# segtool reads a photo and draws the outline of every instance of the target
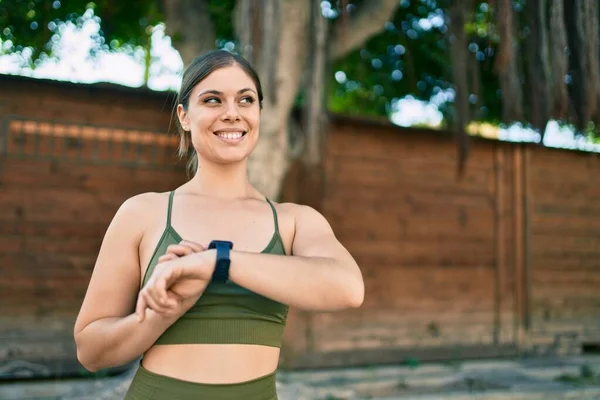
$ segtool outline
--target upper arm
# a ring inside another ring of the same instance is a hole
[[[82,306],[75,325],[75,334],[79,333],[88,325],[96,320],[109,317],[123,317],[130,314],[134,308],[140,281],[139,245],[144,230],[142,225],[144,210],[147,206],[144,197],[148,195],[139,195],[124,202],[116,213],[107,230],[103,239]]]
[[[307,206],[298,206],[295,216],[295,233],[292,248],[292,255],[311,257],[325,257],[334,259],[352,264],[356,264],[352,256],[338,240],[335,235],[329,223],[319,212],[312,208]]]

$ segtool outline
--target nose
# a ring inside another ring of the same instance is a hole
[[[229,101],[231,102],[227,102],[227,105],[225,110],[222,116],[222,120],[224,121],[231,122],[236,122],[240,121],[240,115],[239,110],[235,101]]]

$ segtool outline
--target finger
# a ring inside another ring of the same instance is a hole
[[[171,292],[167,292],[167,301],[166,303],[168,308],[172,309],[174,311],[178,306],[180,301],[179,300],[179,296],[176,295]]]
[[[162,281],[165,278],[157,277],[153,282],[151,286],[148,286],[147,290],[147,294],[150,298],[150,300],[154,302],[159,308],[165,308],[167,301],[167,294],[166,287]]]
[[[155,299],[159,302],[161,306],[165,307],[168,303],[168,295],[167,291],[168,283],[168,273],[158,278],[153,287],[153,295]]]
[[[169,297],[169,293],[171,293],[169,290],[177,281],[183,277],[182,270],[181,268],[176,266],[170,265],[168,269],[163,270],[161,274],[156,277],[156,281],[154,285],[154,289],[157,290],[157,293],[160,297],[166,303]]]
[[[156,285],[157,280],[154,276],[146,285],[142,291],[141,294],[146,304],[146,308],[148,308],[160,313],[164,311],[165,306],[157,294]]]
[[[167,247],[166,254],[170,253],[175,255],[179,257],[188,255],[194,253],[193,249],[189,246],[182,245],[178,244],[173,244],[175,245],[170,245]]]
[[[177,259],[178,258],[177,255],[176,255],[172,253],[167,253],[167,254],[160,256],[158,260],[158,263],[161,263]]]
[[[186,240],[182,240],[179,245],[183,245],[188,246],[195,252],[201,252],[206,250],[206,247],[198,243]]]
[[[145,299],[144,294],[143,292],[140,292],[136,305],[135,313],[137,317],[138,322],[142,322],[145,318],[145,311],[147,307],[147,303]]]
[[[160,314],[163,314],[167,312],[167,307],[163,306],[160,301],[155,294],[155,290],[148,290],[144,295],[148,306],[146,307]]]

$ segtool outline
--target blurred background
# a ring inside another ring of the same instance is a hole
[[[556,393],[600,398],[600,165],[600,8],[597,0],[135,0],[0,0],[0,398],[77,399],[77,390],[93,398],[120,398],[131,374],[131,365],[90,375],[78,364],[72,334],[74,320],[81,304],[104,232],[120,204],[128,197],[146,191],[169,191],[186,181],[185,163],[176,159],[177,138],[171,112],[184,66],[205,50],[221,48],[246,56],[258,69],[265,94],[260,141],[250,163],[250,179],[270,198],[311,205],[321,211],[362,267],[366,288],[365,304],[359,309],[335,313],[308,313],[291,309],[281,361],[281,398],[407,398],[427,393],[489,393],[513,395],[517,387],[548,400]]]

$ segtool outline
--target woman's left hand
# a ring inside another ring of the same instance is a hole
[[[139,294],[136,309],[139,321],[144,320],[146,307],[162,315],[178,317],[184,313],[195,304],[206,288],[212,277],[216,260],[216,252],[212,250],[205,250],[204,246],[187,244],[183,244],[169,246],[166,254],[160,257],[159,261],[152,275]]]

